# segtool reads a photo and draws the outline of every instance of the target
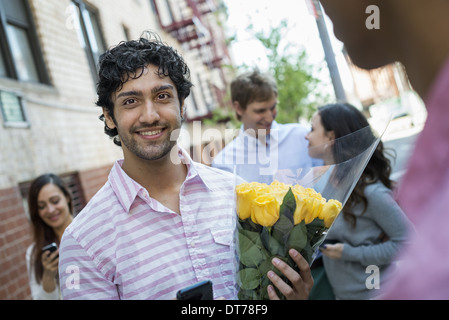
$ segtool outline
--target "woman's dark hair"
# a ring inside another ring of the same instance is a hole
[[[34,248],[31,255],[30,263],[33,268],[34,265],[35,277],[36,281],[40,283],[43,273],[43,266],[41,260],[41,248],[45,245],[49,244],[53,242],[58,242],[57,236],[51,227],[46,224],[39,215],[38,200],[38,196],[41,190],[45,185],[50,184],[57,186],[68,200],[68,204],[70,212],[73,216],[73,209],[72,198],[70,193],[59,176],[51,173],[47,173],[38,177],[32,182],[28,192],[28,204],[30,217],[32,225],[34,244]]]
[[[141,37],[137,40],[133,40],[120,43],[100,56],[99,63],[99,77],[97,85],[97,91],[98,99],[95,105],[106,108],[108,113],[115,122],[113,110],[112,94],[118,90],[130,79],[135,79],[141,77],[144,71],[144,67],[150,64],[158,67],[159,76],[169,76],[175,85],[181,105],[184,99],[189,96],[192,85],[190,78],[190,71],[188,67],[181,56],[171,47],[162,42],[156,34],[146,31],[147,37]],[[105,124],[105,133],[113,138],[115,144],[121,146],[120,140],[115,138],[118,134],[117,129],[111,129]],[[101,115],[99,119],[104,120],[104,115]]]
[[[337,142],[333,148],[335,163],[340,163],[345,161],[354,156],[361,151],[366,150],[376,139],[369,126],[369,123],[363,113],[353,106],[347,103],[338,103],[323,106],[318,108],[318,112],[321,118],[321,123],[326,131],[333,131]],[[345,219],[355,226],[356,222],[356,217],[351,211],[357,203],[363,203],[365,213],[368,201],[364,194],[364,190],[367,185],[380,181],[389,189],[393,189],[393,181],[389,179],[392,171],[391,162],[385,155],[385,151],[382,141],[379,142],[364,170],[353,191],[349,197],[343,209],[343,215]],[[359,139],[347,139],[341,138],[352,134],[357,135]]]

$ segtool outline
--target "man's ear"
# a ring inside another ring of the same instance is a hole
[[[117,128],[116,127],[115,122],[114,122],[107,109],[103,107],[103,112],[105,120],[106,126],[111,129]]]
[[[243,110],[238,101],[233,101],[232,105],[235,112],[238,116],[242,116],[244,110]]]
[[[185,120],[186,116],[186,110],[185,99],[182,101],[180,113],[182,120]]]

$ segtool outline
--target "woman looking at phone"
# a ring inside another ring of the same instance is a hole
[[[51,173],[39,176],[32,183],[29,190],[28,199],[29,210],[33,233],[33,243],[28,248],[26,254],[27,265],[30,282],[31,295],[34,300],[56,300],[61,298],[58,280],[58,271],[59,253],[57,246],[60,242],[63,233],[65,229],[72,221],[73,216],[72,199],[70,193],[60,178],[56,175]]]

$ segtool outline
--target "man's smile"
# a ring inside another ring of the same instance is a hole
[[[144,136],[154,136],[160,134],[162,131],[162,129],[158,129],[160,130],[145,131],[137,133]]]

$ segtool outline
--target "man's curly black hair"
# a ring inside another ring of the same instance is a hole
[[[144,67],[150,64],[154,65],[158,67],[159,77],[169,76],[175,85],[181,106],[185,98],[189,96],[192,85],[190,78],[190,71],[187,65],[175,49],[162,42],[157,34],[150,32],[146,32],[146,38],[143,34],[138,40],[124,41],[110,49],[100,56],[99,63],[99,79],[97,85],[97,91],[98,99],[95,105],[106,108],[108,113],[115,122],[113,107],[112,94],[121,89],[128,80],[139,78],[144,73]],[[117,130],[109,128],[105,123],[104,131],[107,135],[113,138],[115,144],[121,146]],[[99,118],[104,121],[103,113]]]

